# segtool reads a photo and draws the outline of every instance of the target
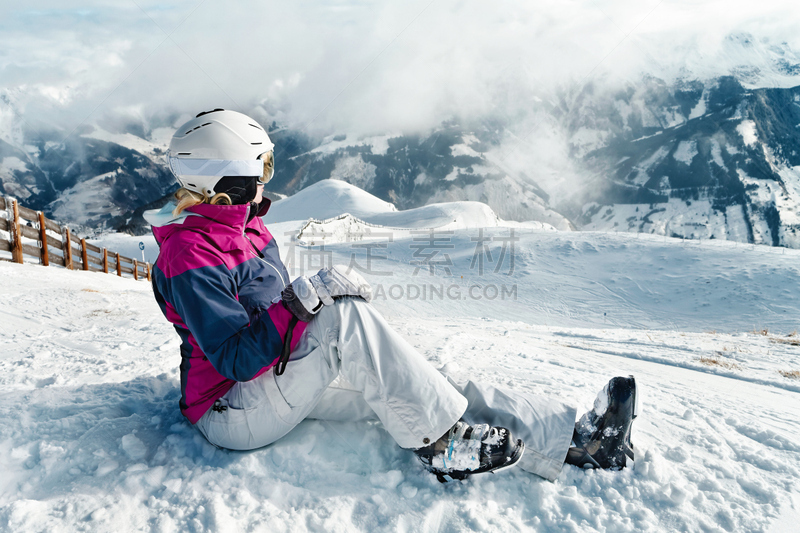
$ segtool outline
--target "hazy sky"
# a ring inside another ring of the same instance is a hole
[[[548,99],[555,89],[597,78],[613,84],[635,79],[642,70],[664,77],[717,75],[736,65],[800,49],[800,8],[797,1],[647,0],[532,0],[485,2],[463,0],[327,1],[256,2],[109,0],[63,2],[62,1],[0,1],[0,94],[12,102],[17,114],[32,123],[38,120],[69,126],[120,116],[146,121],[172,113],[188,115],[213,106],[248,111],[258,105],[291,126],[316,131],[378,132],[425,129],[446,118],[497,115],[514,118],[538,98]],[[731,34],[750,34],[756,46],[741,50],[729,47]],[[2,127],[13,119],[6,103],[0,100]]]

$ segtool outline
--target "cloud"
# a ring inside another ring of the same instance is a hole
[[[526,115],[538,100],[547,101],[559,89],[597,78],[619,82],[634,80],[643,70],[664,78],[719,75],[743,63],[762,61],[771,54],[775,60],[800,48],[797,30],[800,14],[796,2],[769,0],[757,2],[626,0],[513,1],[494,3],[460,0],[240,2],[174,1],[168,3],[77,1],[67,10],[61,2],[0,3],[0,80],[26,122],[57,123],[67,131],[81,123],[120,117],[125,120],[158,121],[217,106],[248,111],[259,104],[277,119],[312,132],[334,130],[360,133],[421,130],[438,124],[443,118],[497,116],[513,121]],[[751,36],[752,44],[730,41],[730,35]],[[773,77],[764,83],[790,83]]]

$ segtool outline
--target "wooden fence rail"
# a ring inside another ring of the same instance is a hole
[[[11,252],[11,259],[0,256],[0,260],[23,263],[26,256],[36,257],[43,266],[56,265],[75,270],[82,270],[109,273],[114,273],[121,277],[126,274],[137,280],[151,280],[151,265],[96,246],[71,233],[69,228],[46,218],[42,213],[20,206],[15,199],[0,196],[0,212],[6,212],[6,218],[0,217],[0,231],[8,232],[8,240],[0,234],[0,251]]]

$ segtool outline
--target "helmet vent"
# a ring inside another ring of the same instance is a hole
[[[263,129],[259,126],[255,124],[249,123],[249,125],[257,129],[261,130]]]
[[[260,145],[263,143],[261,142],[255,142],[251,143],[251,145]]]
[[[185,135],[191,133],[191,132],[211,124],[212,123],[209,122],[205,123],[195,127],[192,129],[185,132]]]
[[[197,114],[195,118],[198,118],[204,115],[220,111],[224,111],[224,109],[220,108],[216,108],[210,111],[205,111],[198,114]]]
[[[179,152],[178,155],[191,155],[191,152]]]

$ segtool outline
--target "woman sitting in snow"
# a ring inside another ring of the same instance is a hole
[[[358,273],[336,266],[290,281],[276,242],[262,222],[271,202],[261,196],[274,171],[273,144],[261,125],[243,114],[218,109],[200,114],[179,128],[171,140],[168,164],[182,186],[175,195],[177,203],[145,215],[161,248],[153,273],[153,291],[162,311],[181,337],[181,412],[216,447],[246,451],[274,443],[305,419],[348,420],[378,419],[400,447],[413,450],[427,469],[443,481],[518,465],[547,479],[556,479],[564,462],[593,468],[622,468],[633,455],[629,437],[637,396],[634,378],[613,378],[600,394],[593,408],[575,424],[575,410],[556,401],[470,382],[460,387],[437,371],[387,324],[371,304],[371,287]]]

